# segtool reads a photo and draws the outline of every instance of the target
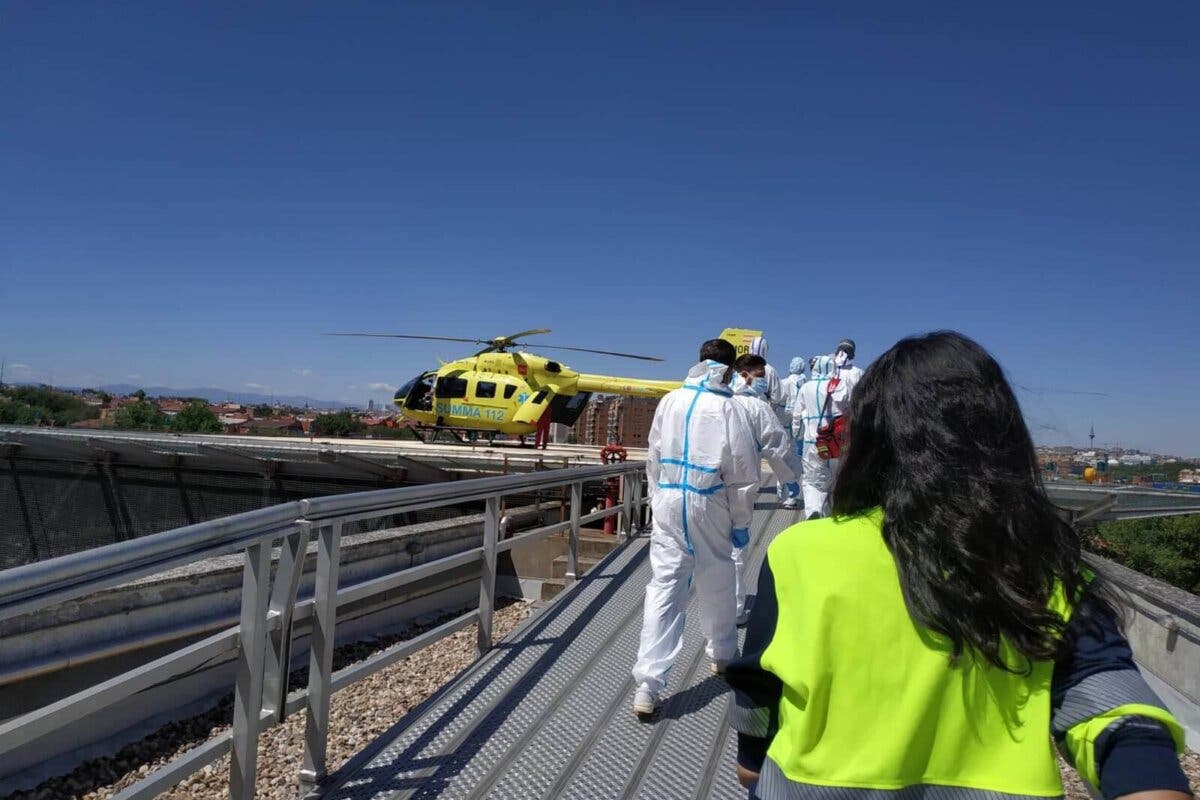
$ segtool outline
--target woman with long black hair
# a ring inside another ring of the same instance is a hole
[[[957,333],[941,332],[901,341],[871,365],[854,391],[851,406],[852,441],[834,488],[832,517],[796,525],[774,539],[765,558],[742,657],[726,669],[735,690],[739,777],[755,797],[845,800],[1005,800],[1059,796],[1063,792],[1052,741],[1105,798],[1138,796],[1140,800],[1181,800],[1191,795],[1175,754],[1182,745],[1183,730],[1141,678],[1101,583],[1085,568],[1077,536],[1043,492],[1031,437],[1001,368],[980,345]]]

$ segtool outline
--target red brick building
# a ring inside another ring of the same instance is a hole
[[[648,435],[658,403],[658,399],[599,395],[592,398],[584,412],[573,427],[575,441],[581,444],[601,446],[611,443],[621,444],[630,447],[643,447],[647,445]]]

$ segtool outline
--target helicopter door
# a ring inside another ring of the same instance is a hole
[[[542,389],[520,405],[512,421],[518,423],[533,425],[539,421],[549,404],[551,393],[546,389]]]
[[[459,373],[437,376],[434,389],[435,412],[437,416],[436,425],[453,427],[463,424],[462,420],[469,420],[477,416],[479,410],[469,404],[467,400],[468,380]]]
[[[573,426],[586,407],[591,396],[591,392],[579,392],[573,396],[558,395],[554,396],[550,404],[553,423]]]
[[[504,383],[503,376],[494,375],[489,373],[484,373],[474,377],[469,391],[468,400],[478,406],[481,412],[483,421],[492,425],[497,425],[505,421],[507,404],[504,398],[512,393],[505,393],[509,387]]]

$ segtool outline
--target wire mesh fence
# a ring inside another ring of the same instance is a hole
[[[354,475],[332,478],[144,466],[96,462],[92,463],[13,457],[0,459],[0,570],[289,501],[320,496],[401,486],[400,482]],[[373,521],[370,530],[448,518],[468,510],[477,513],[480,509],[440,508],[407,513],[396,519]]]

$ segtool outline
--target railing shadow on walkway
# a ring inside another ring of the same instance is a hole
[[[500,726],[535,688],[547,670],[588,626],[594,616],[623,586],[640,565],[640,559],[631,559],[615,573],[603,575],[604,562],[579,579],[570,594],[541,613],[520,640],[506,643],[495,649],[506,651],[488,665],[485,673],[426,730],[388,765],[362,769],[408,728],[431,710],[459,685],[456,679],[409,713],[339,770],[338,776],[354,775],[356,781],[379,782],[370,788],[373,793],[419,788],[436,793],[458,774],[476,750],[475,746]],[[499,675],[528,648],[547,644],[551,645],[504,695],[502,701],[475,725],[465,739],[454,744],[451,751],[434,756],[420,755],[459,715],[467,710],[494,676]],[[571,607],[574,596],[601,582],[606,583],[561,634],[541,639],[540,634]],[[612,558],[624,552],[627,545],[614,552]],[[417,772],[427,772],[423,775],[411,775]]]

